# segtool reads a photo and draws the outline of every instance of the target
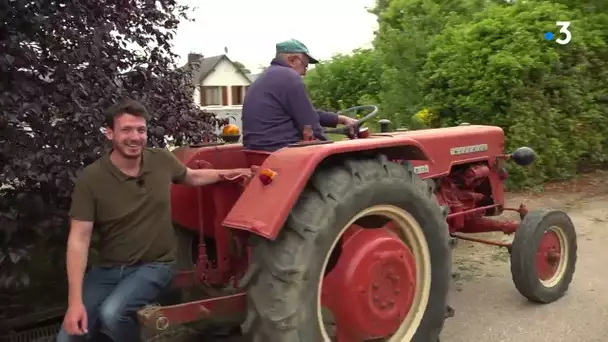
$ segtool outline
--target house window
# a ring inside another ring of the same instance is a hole
[[[216,86],[203,86],[201,93],[201,105],[205,106],[216,105],[222,105],[222,87]]]
[[[242,105],[244,99],[245,87],[241,86],[232,86],[232,104],[235,105]]]

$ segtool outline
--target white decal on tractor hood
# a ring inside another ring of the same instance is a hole
[[[476,145],[467,146],[459,147],[455,147],[450,149],[450,154],[453,155],[458,155],[487,151],[488,149],[488,145],[486,144],[480,144]]]
[[[429,166],[427,165],[420,165],[422,166],[417,166],[413,168],[414,172],[417,174],[421,174],[428,173],[429,171]]]

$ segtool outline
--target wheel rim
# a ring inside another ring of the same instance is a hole
[[[318,284],[317,311],[318,322],[324,341],[364,340],[398,342],[411,340],[420,324],[428,303],[431,284],[431,263],[430,254],[424,233],[417,221],[406,210],[390,205],[381,205],[368,208],[360,212],[341,230],[324,259],[322,271],[326,274]],[[329,308],[335,319],[337,325],[335,334],[329,334],[324,323],[323,308]],[[362,227],[359,223],[369,218],[381,218],[386,221],[381,227]],[[328,265],[337,246],[344,246],[334,268],[328,271]],[[340,302],[349,304],[340,306]],[[388,328],[391,333],[385,335]]]
[[[563,279],[568,261],[568,252],[569,246],[565,234],[561,228],[557,226],[551,226],[544,234],[540,241],[536,256],[536,261],[537,275],[541,283],[546,287],[552,287],[556,285]]]

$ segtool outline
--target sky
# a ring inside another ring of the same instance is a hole
[[[197,8],[189,15],[196,20],[195,23],[182,21],[173,42],[174,50],[181,58],[179,65],[186,63],[188,53],[194,52],[209,56],[223,54],[225,46],[228,50],[228,57],[243,64],[254,73],[261,67],[268,65],[275,52],[275,44],[280,41],[294,38],[300,40],[307,46],[314,57],[322,60],[331,58],[335,53],[349,53],[355,48],[370,47],[374,32],[377,27],[375,16],[366,11],[374,5],[374,0],[299,0],[294,1],[268,0],[177,0],[179,4]]]

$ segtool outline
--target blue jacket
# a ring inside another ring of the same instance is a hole
[[[316,138],[322,140],[327,140],[321,127],[335,127],[338,123],[338,115],[334,113],[321,112],[315,110],[308,96],[306,88],[300,75],[281,60],[274,58],[271,63],[270,67],[259,76],[248,89],[244,99],[242,114],[243,144],[245,149],[274,151],[302,140],[302,133],[306,125],[310,125]]]

